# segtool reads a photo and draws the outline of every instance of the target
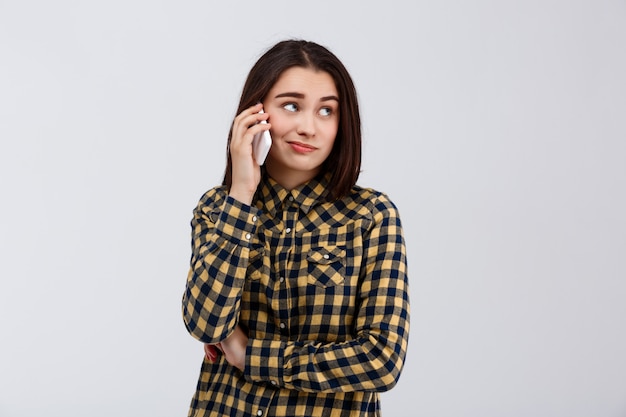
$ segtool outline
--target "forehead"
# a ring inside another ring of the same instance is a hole
[[[324,71],[300,67],[291,67],[282,73],[270,91],[270,96],[286,92],[294,92],[301,93],[312,98],[330,96],[332,95],[337,96],[337,89],[334,81],[330,74]]]

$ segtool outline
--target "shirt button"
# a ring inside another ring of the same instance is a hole
[[[282,284],[285,280],[285,278],[281,276],[279,279],[279,280]]]
[[[257,220],[257,216],[253,216],[252,219],[255,223]]]
[[[245,236],[245,238],[249,240],[251,238],[251,234],[247,233]]]
[[[323,257],[325,259],[329,259],[330,255],[329,257],[329,254],[324,254]]]
[[[256,414],[257,416],[261,417],[263,414],[263,410],[259,409]]]
[[[291,231],[291,228],[286,228],[285,231],[288,235]]]
[[[279,325],[279,326],[281,329],[285,329],[286,326],[285,323],[281,322]]]
[[[290,202],[293,202],[294,200],[294,198],[291,194],[288,198]]]
[[[274,380],[271,380],[270,383],[274,386],[278,385],[276,384],[278,383]]]

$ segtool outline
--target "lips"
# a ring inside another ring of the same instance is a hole
[[[317,149],[317,148],[310,145],[299,142],[291,141],[293,142],[288,142],[288,143],[293,150],[299,153],[308,153],[312,152]]]

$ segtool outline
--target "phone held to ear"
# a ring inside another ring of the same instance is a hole
[[[253,156],[258,164],[259,165],[263,165],[268,154],[271,146],[272,142],[271,136],[269,130],[265,130],[265,131],[258,133],[254,136],[252,144]],[[268,123],[264,120],[259,123],[266,124]],[[263,113],[262,109],[259,113]]]

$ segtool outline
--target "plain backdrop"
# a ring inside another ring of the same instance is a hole
[[[0,0],[0,417],[43,416],[185,416],[202,360],[202,346],[186,333],[179,310],[190,256],[190,213],[203,193],[222,179],[226,138],[246,74],[256,59],[277,40],[300,37],[326,45],[342,59],[357,84],[363,118],[364,162],[359,184],[385,191],[401,210],[407,243],[413,319],[406,367],[396,388],[381,397],[384,417],[492,417],[511,416],[622,417],[626,415],[626,6],[624,0],[438,1],[207,1],[124,0],[86,1]]]

